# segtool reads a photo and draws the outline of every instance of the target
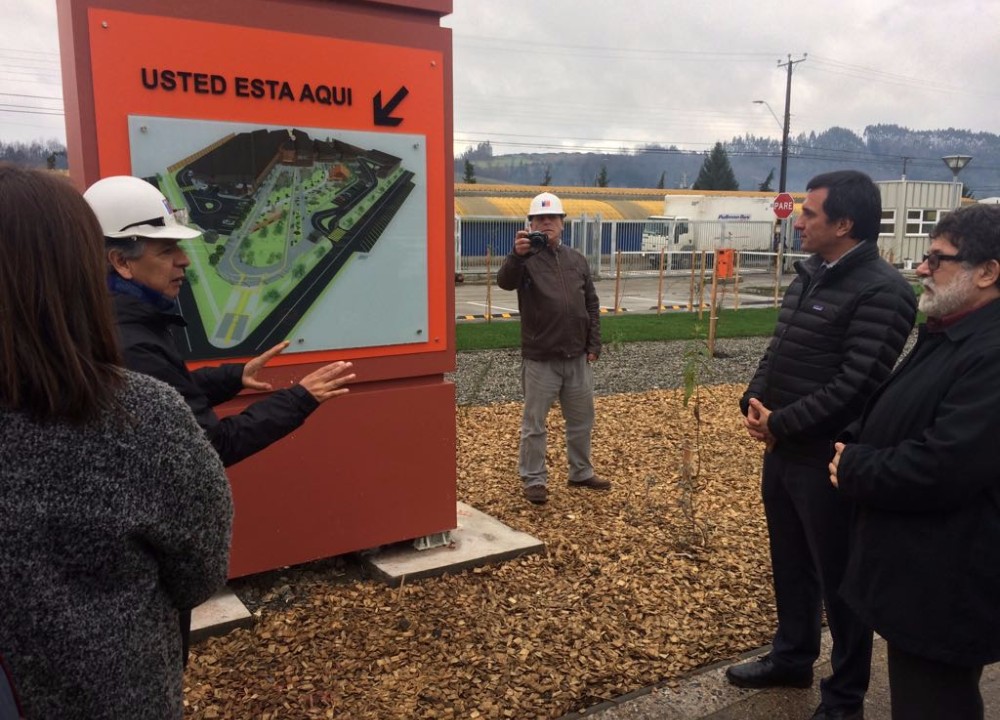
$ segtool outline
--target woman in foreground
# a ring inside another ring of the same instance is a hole
[[[122,369],[105,279],[102,231],[85,201],[62,177],[0,164],[0,647],[28,719],[182,718],[182,664],[178,612],[205,601],[226,579],[233,502],[223,467],[180,395],[162,382]]]

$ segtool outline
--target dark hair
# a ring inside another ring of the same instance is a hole
[[[967,264],[972,266],[992,260],[1000,260],[1000,205],[973,204],[949,212],[942,217],[930,233],[931,239],[941,237],[947,240],[958,249],[959,253]]]
[[[880,191],[868,175],[855,170],[843,170],[818,175],[811,179],[807,185],[807,190],[827,188],[828,194],[823,205],[823,210],[831,223],[848,218],[853,224],[851,235],[855,240],[877,242],[881,219],[882,208]]]
[[[114,404],[115,393],[122,380],[120,354],[105,278],[102,231],[90,207],[64,177],[0,163],[0,403],[40,421],[64,420],[75,423],[87,422]]]

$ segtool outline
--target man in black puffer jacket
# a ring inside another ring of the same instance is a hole
[[[869,679],[872,636],[838,595],[847,562],[850,503],[831,489],[827,468],[835,435],[859,416],[867,399],[892,370],[916,319],[916,299],[912,289],[899,273],[881,258],[876,244],[881,216],[880,192],[868,176],[854,170],[817,175],[807,186],[808,193],[795,227],[801,232],[802,248],[814,254],[796,265],[797,275],[785,295],[774,335],[741,402],[748,434],[765,444],[762,492],[768,525],[778,622],[771,653],[758,661],[730,667],[726,677],[740,687],[810,686],[820,647],[821,610],[824,604],[833,640],[832,675],[821,682],[821,703],[813,717],[819,720],[860,720]]]

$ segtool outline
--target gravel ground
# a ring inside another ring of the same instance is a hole
[[[694,348],[688,341],[621,343],[605,347],[600,359],[595,365],[595,393],[599,396],[682,387],[685,355]],[[457,355],[456,372],[450,376],[456,384],[458,405],[481,405],[521,400],[520,373],[520,350],[516,348],[462,353]],[[703,362],[700,379],[703,384],[748,383],[769,341],[769,337],[718,340],[716,344],[716,356]]]

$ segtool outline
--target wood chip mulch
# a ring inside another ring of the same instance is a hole
[[[599,397],[592,455],[598,472],[614,482],[610,493],[567,488],[561,415],[555,409],[549,419],[549,504],[535,508],[522,499],[516,466],[520,403],[458,408],[458,499],[546,542],[547,553],[391,588],[353,572],[344,560],[289,570],[242,587],[256,604],[257,625],[196,645],[186,676],[186,718],[372,718],[555,718],[672,678],[769,642],[774,621],[766,529],[759,497],[761,450],[743,431],[736,402],[744,386],[720,385],[700,388],[700,435],[691,404],[685,407],[678,389]]]

